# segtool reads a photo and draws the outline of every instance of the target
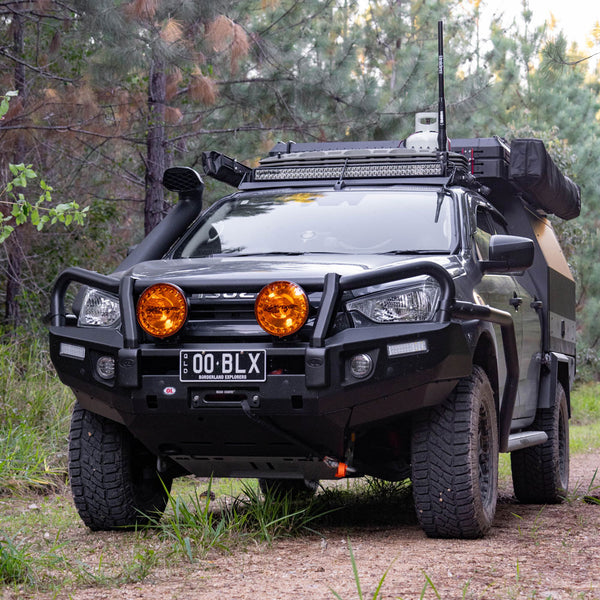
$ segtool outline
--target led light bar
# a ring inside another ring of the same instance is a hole
[[[387,349],[389,358],[390,357],[405,355],[423,353],[428,351],[428,345],[426,340],[419,340],[421,341],[408,342],[404,343],[388,344]]]
[[[385,177],[406,177],[429,176],[444,176],[443,164],[436,162],[429,163],[393,164],[371,164],[323,166],[289,167],[275,168],[269,167],[257,168],[254,173],[254,181],[299,180],[332,179],[355,179]]]
[[[86,350],[85,347],[77,345],[61,342],[60,344],[59,355],[62,356],[83,360],[85,357]]]

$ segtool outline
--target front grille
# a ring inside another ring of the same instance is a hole
[[[159,340],[139,330],[141,342],[171,348],[177,348],[184,344],[234,343],[289,344],[307,345],[311,340],[321,299],[321,292],[309,293],[309,316],[304,326],[293,336],[279,340],[264,331],[257,322],[254,313],[254,300],[257,294],[245,293],[217,293],[203,294],[193,293],[188,296],[189,307],[187,323],[175,336]],[[345,313],[339,312],[334,322],[332,334],[351,326]]]
[[[194,294],[189,299],[189,321],[244,321],[249,322],[254,321],[254,298],[255,294],[248,294],[243,297],[214,297],[217,296],[225,296],[214,294],[207,295],[201,294]]]
[[[215,341],[231,342],[233,338],[237,341],[272,341],[272,336],[264,331],[257,323],[254,312],[254,303],[256,294],[248,293],[213,293],[209,294],[192,294],[189,298],[189,310],[188,321],[184,327],[181,336],[183,342]],[[320,293],[310,295],[309,299],[310,309],[309,318],[303,328],[291,338],[297,342],[308,342],[312,334],[314,322],[320,301]]]

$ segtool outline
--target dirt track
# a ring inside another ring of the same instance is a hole
[[[130,584],[115,589],[103,587],[83,587],[67,592],[40,594],[35,598],[72,598],[76,600],[124,599],[173,600],[211,600],[218,599],[245,600],[280,599],[309,600],[334,599],[333,589],[343,600],[358,599],[348,547],[349,539],[356,558],[364,598],[372,599],[379,580],[389,567],[381,599],[455,598],[498,599],[514,598],[571,599],[600,600],[600,505],[585,503],[580,497],[558,506],[527,506],[516,504],[506,483],[502,490],[494,527],[486,539],[471,541],[428,539],[414,522],[391,528],[356,526],[350,530],[342,526],[321,531],[324,537],[315,536],[276,542],[271,548],[256,545],[230,555],[216,554],[194,566],[184,562],[180,555],[175,555],[169,567],[155,568],[142,583]],[[60,538],[81,549],[82,555],[95,547],[103,553],[118,552],[125,533],[91,533],[79,523],[74,523]],[[573,456],[571,463],[571,488],[584,493],[600,464],[599,451],[591,454]],[[17,592],[5,590],[4,598],[23,597]],[[436,586],[422,591],[428,579]]]

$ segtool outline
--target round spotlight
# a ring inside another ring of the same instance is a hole
[[[349,367],[351,373],[353,377],[360,379],[364,378],[368,376],[372,373],[373,367],[373,361],[371,357],[367,354],[357,354],[350,359]]]
[[[263,329],[269,333],[278,337],[283,337],[291,335],[299,330],[304,324],[308,316],[309,306],[308,299],[303,289],[297,284],[285,281],[277,281],[269,284],[260,291],[255,302],[255,315],[258,322]]]
[[[188,307],[184,293],[177,287],[171,284],[162,283],[150,286],[142,294],[137,302],[136,313],[138,321],[143,330],[155,337],[163,338],[174,335],[183,327],[187,317]]]
[[[96,363],[96,372],[101,378],[106,380],[113,379],[115,375],[115,361],[114,357],[110,356],[101,356]]]

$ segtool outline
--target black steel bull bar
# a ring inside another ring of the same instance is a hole
[[[417,276],[427,275],[436,280],[441,289],[440,304],[434,320],[443,323],[453,319],[485,321],[500,325],[507,373],[499,417],[499,439],[501,452],[507,451],[512,416],[516,398],[519,376],[518,355],[513,322],[510,313],[487,306],[455,300],[455,288],[453,279],[446,269],[433,261],[416,259],[400,264],[344,276],[334,273],[327,274],[325,278],[303,277],[294,280],[308,292],[322,290],[322,295],[312,337],[307,350],[307,365],[310,361],[316,366],[310,376],[314,382],[319,380],[319,372],[325,368],[326,341],[344,291],[372,286]],[[71,267],[62,272],[57,279],[52,292],[50,320],[53,327],[63,327],[66,322],[64,298],[68,287],[74,282],[119,295],[121,312],[123,341],[124,348],[133,351],[139,347],[138,328],[135,315],[134,296],[136,285],[145,287],[162,281],[145,279],[141,283],[131,275],[131,269],[118,278],[101,274],[76,267]],[[267,283],[263,277],[234,282],[230,276],[213,278],[203,281],[201,277],[190,286],[190,279],[180,282],[188,291],[219,292],[257,292]],[[168,281],[178,285],[178,276],[171,276]]]

